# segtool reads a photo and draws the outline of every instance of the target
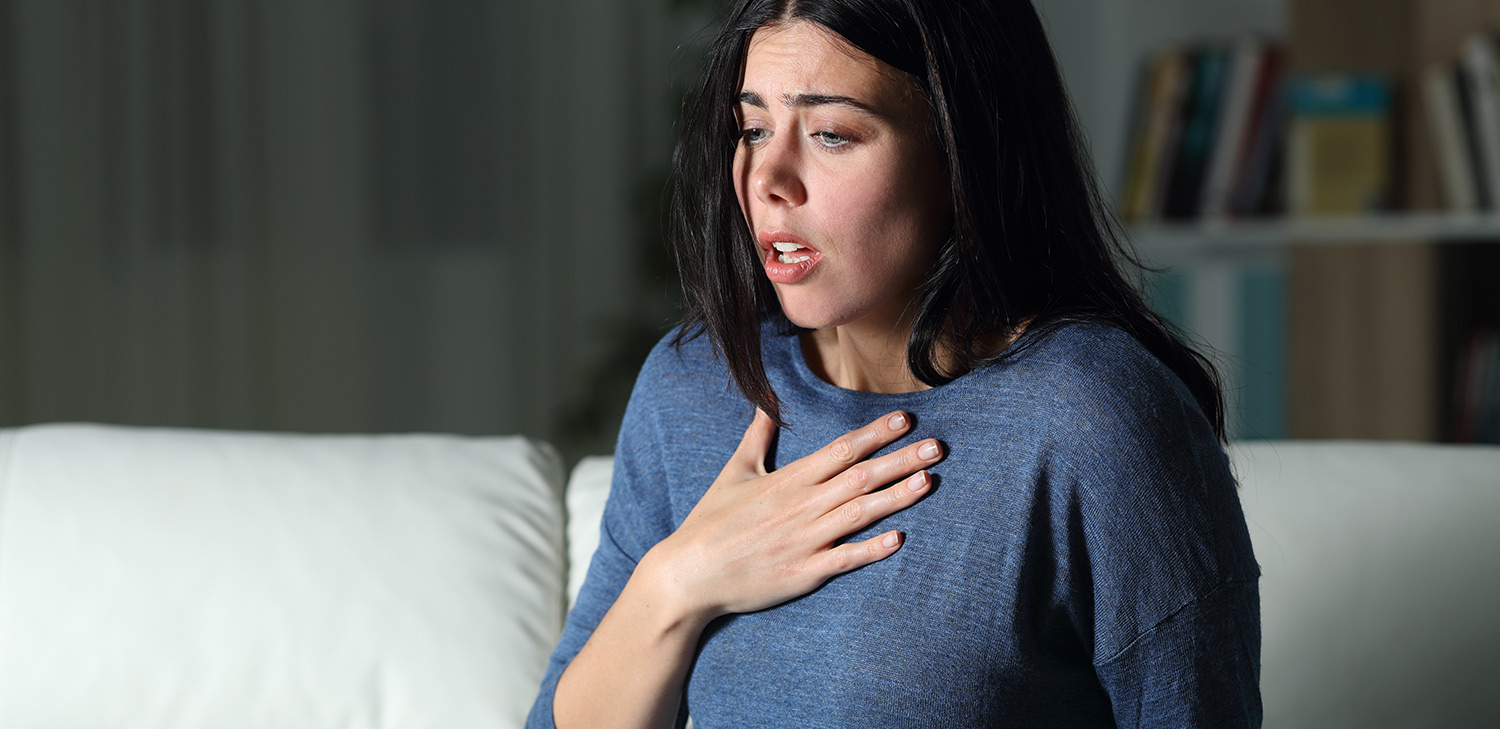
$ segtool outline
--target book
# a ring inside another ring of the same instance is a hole
[[[1491,333],[1477,334],[1479,356],[1475,364],[1477,386],[1473,404],[1475,415],[1474,442],[1500,444],[1500,338]]]
[[[1155,219],[1164,217],[1167,204],[1178,171],[1182,145],[1195,97],[1195,91],[1201,72],[1202,52],[1195,48],[1184,48],[1180,57],[1180,77],[1171,97],[1168,101],[1167,119],[1159,153],[1155,161],[1148,202],[1148,218]]]
[[[1434,148],[1436,149],[1445,205],[1449,210],[1467,212],[1478,209],[1478,202],[1474,168],[1458,88],[1457,78],[1443,65],[1431,65],[1424,71],[1422,79],[1424,101]]]
[[[1150,94],[1155,58],[1149,58],[1141,63],[1135,76],[1136,80],[1131,98],[1130,125],[1125,138],[1127,142],[1123,162],[1120,192],[1117,199],[1119,217],[1128,222],[1137,218],[1129,206],[1136,194],[1133,187],[1140,172],[1138,162],[1144,151],[1144,131],[1149,122],[1150,106]]]
[[[1462,65],[1455,65],[1449,73],[1460,113],[1460,120],[1463,133],[1463,151],[1467,154],[1470,177],[1475,189],[1475,203],[1477,210],[1488,207],[1491,194],[1489,190],[1490,184],[1485,166],[1481,159],[1478,124],[1472,98],[1472,92]]]
[[[1500,332],[1480,330],[1470,335],[1464,353],[1459,357],[1455,391],[1453,440],[1462,443],[1483,443],[1500,444]]]
[[[1247,146],[1245,143],[1259,81],[1264,69],[1266,55],[1264,42],[1256,36],[1246,36],[1235,43],[1230,60],[1213,147],[1208,162],[1199,206],[1201,218],[1223,218],[1229,209],[1229,198],[1235,174],[1239,169]]]
[[[1287,209],[1296,215],[1353,215],[1383,210],[1389,207],[1392,172],[1391,106],[1389,81],[1376,74],[1348,72],[1301,73],[1291,79],[1288,90],[1292,112],[1286,155]]]
[[[1282,45],[1256,33],[1237,38],[1157,48],[1139,65],[1132,99],[1126,158],[1119,201],[1120,217],[1129,224],[1165,219],[1176,221],[1281,212],[1281,176],[1287,109],[1282,88],[1286,55]]]
[[[1479,374],[1477,365],[1482,349],[1481,337],[1473,336],[1468,341],[1463,352],[1457,360],[1454,393],[1452,439],[1456,442],[1462,443],[1473,442],[1475,437],[1477,414],[1476,402],[1480,389]]]
[[[1490,39],[1486,34],[1473,34],[1464,42],[1460,57],[1460,69],[1467,98],[1468,126],[1474,143],[1476,166],[1484,180],[1481,207],[1491,210],[1500,209],[1500,99],[1497,95],[1497,78],[1496,55]]]
[[[1240,216],[1271,212],[1278,197],[1274,183],[1280,170],[1280,162],[1286,123],[1284,83],[1284,51],[1277,47],[1268,47],[1265,54],[1263,71],[1258,87],[1251,131],[1247,135],[1247,149],[1241,169],[1235,175],[1229,202],[1230,214]]]
[[[1219,44],[1208,44],[1196,49],[1191,90],[1181,116],[1182,129],[1163,206],[1163,218],[1175,220],[1186,220],[1198,216],[1205,172],[1217,129],[1224,88],[1224,78],[1228,64],[1228,51]]]
[[[1208,345],[1225,387],[1226,427],[1232,439],[1278,439],[1286,436],[1285,342],[1287,337],[1285,310],[1285,275],[1280,262],[1195,261],[1153,273],[1147,280],[1146,292],[1153,309],[1189,336]]]
[[[1161,169],[1185,82],[1188,59],[1182,50],[1173,48],[1157,52],[1146,65],[1147,81],[1139,86],[1146,95],[1138,95],[1136,102],[1138,112],[1122,212],[1124,219],[1135,222],[1156,217],[1160,209],[1158,204]]]

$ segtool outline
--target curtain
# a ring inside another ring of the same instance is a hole
[[[659,333],[672,311],[647,263],[662,256],[653,228],[675,112],[671,78],[697,62],[674,57],[681,20],[657,4],[596,0],[549,2],[350,0],[0,0],[0,425],[70,420],[267,430],[525,433],[591,451],[609,447],[610,423],[568,431],[569,413],[611,413],[590,400],[621,397],[589,386],[635,366],[621,332]]]

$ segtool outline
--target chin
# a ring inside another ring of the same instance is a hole
[[[815,330],[832,328],[845,324],[853,318],[819,307],[809,305],[805,302],[789,302],[783,297],[781,301],[781,308],[784,315],[792,324],[802,329]]]

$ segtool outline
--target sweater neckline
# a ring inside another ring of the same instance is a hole
[[[813,372],[804,355],[799,335],[794,332],[790,334],[769,333],[778,343],[779,354],[789,361],[797,383],[803,388],[819,396],[863,403],[882,403],[893,409],[904,403],[922,403],[958,389],[985,367],[977,368],[943,385],[917,391],[898,393],[885,393],[847,389],[828,382]]]

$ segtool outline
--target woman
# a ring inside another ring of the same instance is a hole
[[[645,363],[623,424],[600,546],[532,712],[531,727],[679,726],[690,711],[697,727],[1259,726],[1258,573],[1224,453],[1222,400],[1211,365],[1177,339],[1122,277],[1113,223],[1098,200],[1053,57],[1035,12],[1026,0],[741,0],[711,51],[701,88],[690,103],[675,160],[673,232],[688,298],[687,320]]]

